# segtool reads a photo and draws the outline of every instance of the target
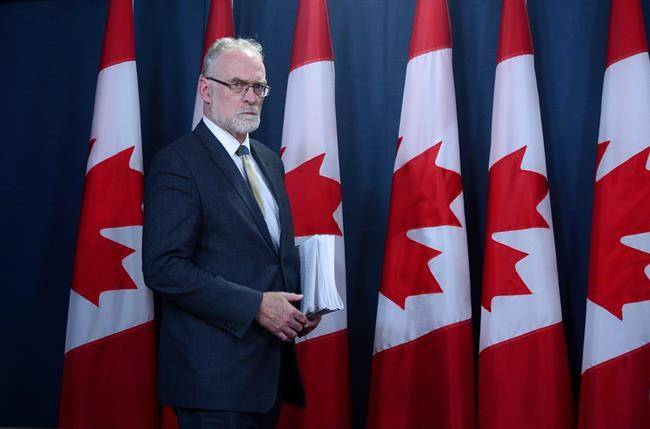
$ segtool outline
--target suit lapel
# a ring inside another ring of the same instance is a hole
[[[214,162],[231,184],[242,200],[248,211],[254,220],[257,226],[259,231],[269,247],[275,253],[277,253],[269,232],[261,210],[244,178],[223,146],[201,120],[194,131],[199,137],[199,139],[209,152],[211,157]]]

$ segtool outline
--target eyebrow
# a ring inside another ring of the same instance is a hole
[[[265,79],[261,81],[249,81],[238,77],[235,77],[228,79],[230,82],[240,81],[239,82],[251,84],[261,84],[266,85],[267,83],[266,79]]]

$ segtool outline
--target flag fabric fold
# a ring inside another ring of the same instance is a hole
[[[481,305],[481,319],[479,353],[479,423],[482,428],[522,427],[531,428],[571,428],[575,423],[559,292],[551,209],[532,43],[525,0],[503,0],[493,105],[491,145],[489,163],[486,234]]]
[[[650,427],[650,298],[650,121],[650,63],[641,2],[637,0],[611,0],[609,28],[596,164],[586,316],[580,396],[579,427],[585,429],[620,427],[638,429]]]
[[[143,281],[141,269],[142,205],[143,178],[140,119],[135,53],[132,6],[131,0],[110,0],[96,91],[94,112],[69,304],[59,418],[59,426],[63,428],[155,428],[158,423],[158,406],[155,388],[155,339],[153,298]]]
[[[335,236],[335,278],[337,287],[344,304],[346,300],[345,263],[341,187],[335,107],[335,85],[334,62],[326,0],[299,0],[285,106],[281,153],[285,169],[285,181],[294,220],[294,231],[297,244],[315,234],[329,234]],[[350,412],[347,319],[347,309],[324,315],[317,329],[297,341],[296,352],[305,388],[307,405],[304,410],[285,404],[282,409],[278,428],[350,428]]]
[[[367,428],[412,428],[416,427],[475,428],[474,371],[469,271],[453,74],[450,22],[446,0],[418,0],[416,4],[404,90],[396,158],[394,169],[381,283],[379,294],[372,365],[371,386],[367,424]]]
[[[234,37],[234,28],[232,4],[232,0],[211,0],[209,12],[205,32],[201,60],[203,60],[207,51],[210,47],[217,39],[225,37]],[[198,81],[197,86],[192,124],[192,129],[194,129],[203,116],[203,102],[199,94]]]

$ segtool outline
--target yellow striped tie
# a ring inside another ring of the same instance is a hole
[[[237,150],[236,154],[241,157],[249,186],[252,192],[254,197],[258,204],[263,215],[264,213],[264,207],[257,176],[254,170],[253,162],[251,158],[250,153],[247,147],[241,144]]]

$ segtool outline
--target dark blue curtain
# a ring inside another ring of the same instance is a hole
[[[71,0],[67,1],[21,1],[0,3],[0,114],[2,142],[0,166],[2,253],[2,298],[0,306],[0,426],[54,426],[56,422],[69,289],[98,65],[108,1]],[[365,413],[378,288],[404,78],[415,0],[328,0],[335,55],[337,114],[346,239],[349,325],[354,427],[362,427]],[[528,0],[533,37],[555,231],[562,301],[574,384],[578,387],[583,333],[593,179],[609,7],[608,0]],[[136,39],[145,169],[156,150],[186,133],[190,126],[203,32],[209,0],[137,0],[135,7]],[[449,0],[453,32],[455,79],[475,316],[479,306],[491,114],[501,0]],[[280,145],[284,103],[297,1],[234,0],[236,34],[258,39],[265,47],[268,78],[274,92],[265,104],[262,125],[255,136],[277,151]],[[646,22],[650,22],[648,0],[644,0]]]

